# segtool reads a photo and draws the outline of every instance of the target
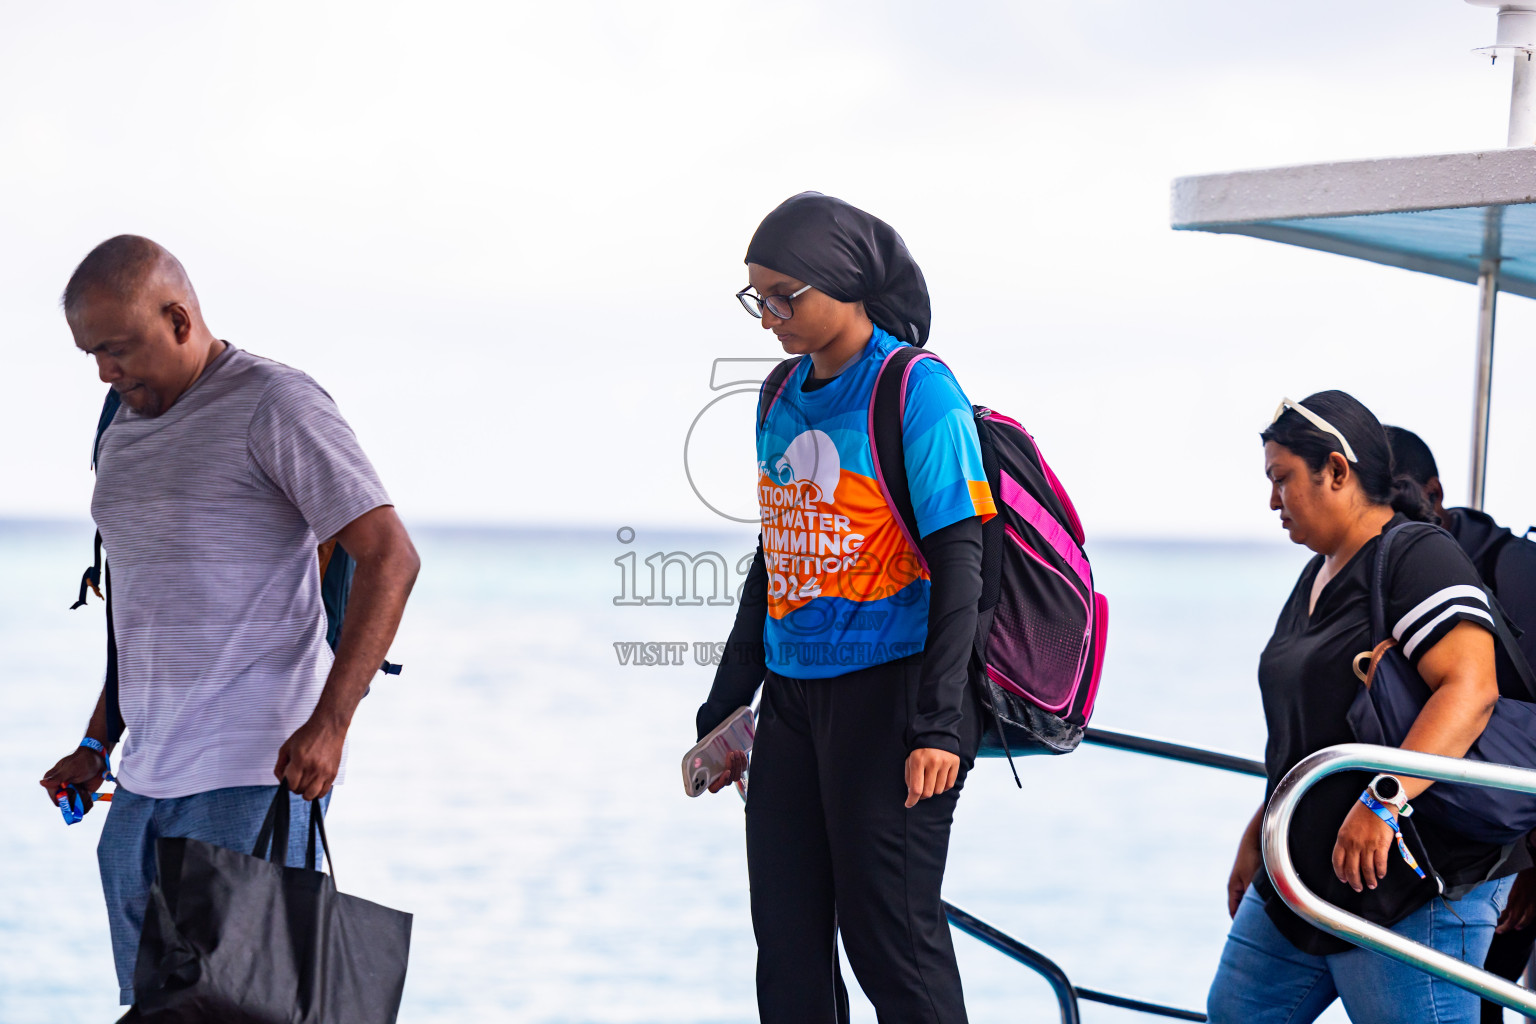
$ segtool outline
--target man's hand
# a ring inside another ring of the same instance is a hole
[[[1519,872],[1512,887],[1506,907],[1499,917],[1495,932],[1499,934],[1503,934],[1523,929],[1536,919],[1536,868],[1528,868]]]
[[[308,801],[317,799],[329,792],[338,774],[347,728],[328,719],[312,717],[291,736],[280,749],[274,773],[277,778],[286,781],[289,789]]]
[[[387,654],[421,563],[393,506],[381,506],[363,514],[341,529],[334,538],[356,562],[356,571],[335,658],[320,697],[308,721],[294,733],[280,749],[274,773],[306,800],[316,799],[330,791],[338,773],[345,738],[355,710]]]
[[[85,747],[81,747],[59,761],[41,778],[40,783],[47,793],[50,803],[56,803],[55,794],[72,784],[92,795],[101,787],[105,761],[100,753]],[[87,814],[93,803],[84,802],[84,809]]]
[[[954,786],[958,777],[960,762],[958,755],[934,748],[919,748],[911,752],[905,762],[905,778],[908,791],[904,806],[909,809],[915,806],[920,800],[944,793]]]
[[[1386,876],[1388,864],[1388,854],[1393,843],[1393,830],[1364,804],[1356,802],[1346,817],[1339,831],[1332,857],[1332,864],[1336,877],[1359,893],[1365,888],[1375,889],[1378,880]]]
[[[363,514],[341,529],[334,539],[356,560],[356,572],[334,661],[315,709],[308,720],[280,748],[274,774],[304,799],[313,800],[329,792],[338,773],[345,737],[355,710],[387,653],[421,563],[393,506],[381,506]]]

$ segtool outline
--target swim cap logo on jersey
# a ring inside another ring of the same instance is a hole
[[[841,474],[841,460],[832,438],[823,431],[813,429],[803,432],[793,439],[784,452],[769,459],[764,474],[781,487],[794,487],[802,507],[833,503]]]

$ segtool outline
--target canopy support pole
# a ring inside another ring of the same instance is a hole
[[[1536,63],[1529,50],[1513,54],[1513,72],[1507,146],[1512,147],[1523,147],[1536,145]]]
[[[1490,420],[1497,296],[1499,288],[1502,212],[1502,207],[1491,207],[1486,211],[1483,247],[1478,278],[1479,309],[1472,433],[1469,507],[1482,511],[1485,503],[1487,458]]]

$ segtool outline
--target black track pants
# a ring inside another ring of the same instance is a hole
[[[966,700],[960,784],[907,810],[904,774],[921,665],[921,655],[829,679],[799,680],[767,674],[754,746],[746,818],[752,914],[758,949],[757,984],[760,1019],[765,1024],[829,1024],[838,1019],[835,933],[840,932],[855,977],[875,1008],[880,1024],[963,1024],[966,1020],[960,977],[940,896],[953,813],[977,741],[975,703]]]

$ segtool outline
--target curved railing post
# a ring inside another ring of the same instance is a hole
[[[1031,968],[1049,984],[1057,1001],[1061,1024],[1080,1024],[1080,1013],[1076,991],[1065,972],[1056,963],[1037,951],[947,902],[941,903],[952,925],[1009,957]]]
[[[1265,864],[1276,890],[1287,905],[1308,923],[1357,945],[1379,952],[1471,991],[1484,998],[1529,1015],[1536,1015],[1536,995],[1502,978],[1370,922],[1323,900],[1303,884],[1291,858],[1287,838],[1300,797],[1321,779],[1341,771],[1361,769],[1420,778],[1536,793],[1536,771],[1367,744],[1345,744],[1330,747],[1304,758],[1281,781],[1269,803],[1263,820],[1262,843]]]

